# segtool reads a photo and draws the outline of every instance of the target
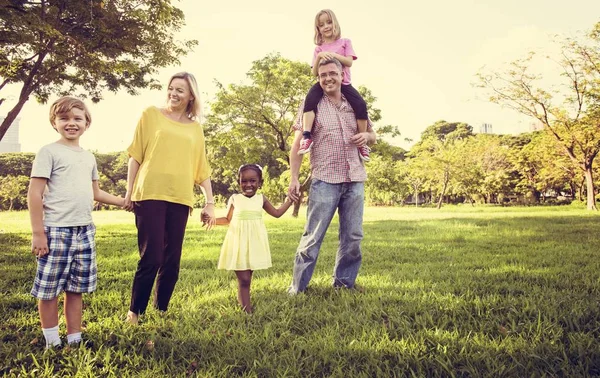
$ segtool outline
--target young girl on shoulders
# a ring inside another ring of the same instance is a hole
[[[217,269],[234,270],[237,277],[238,283],[238,301],[244,311],[252,314],[252,306],[250,302],[250,288],[253,270],[271,268],[271,257],[269,243],[266,228],[262,218],[263,210],[273,217],[279,218],[288,210],[292,202],[287,196],[284,202],[279,208],[275,208],[263,194],[256,193],[263,183],[262,174],[262,168],[257,164],[245,164],[238,169],[238,182],[242,193],[232,195],[228,201],[226,217],[220,217],[216,219],[216,225],[229,225],[222,247]]]
[[[317,46],[314,51],[312,69],[313,75],[317,77],[318,73],[319,60],[335,58],[343,64],[343,76],[341,89],[342,93],[354,111],[357,120],[358,132],[366,132],[368,115],[366,103],[360,94],[351,84],[351,78],[350,67],[357,58],[349,38],[341,38],[341,28],[333,11],[325,9],[317,13],[315,20],[315,34],[314,41]],[[298,154],[304,154],[309,152],[312,146],[312,138],[311,133],[318,104],[324,95],[319,81],[310,88],[305,100],[303,119],[303,136]],[[365,161],[370,161],[370,148],[365,145],[358,148],[360,158]]]

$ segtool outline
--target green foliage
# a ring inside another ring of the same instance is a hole
[[[9,175],[18,176],[30,176],[32,164],[36,154],[30,153],[0,153],[0,176],[5,176]]]
[[[84,335],[94,341],[94,348],[44,351],[35,301],[29,294],[36,263],[29,250],[30,232],[26,213],[0,213],[0,310],[3,315],[0,327],[0,375],[31,377],[79,376],[96,377],[232,377],[389,377],[416,376],[529,377],[533,376],[582,377],[600,375],[600,320],[597,243],[600,227],[597,215],[575,205],[550,208],[505,208],[446,206],[441,210],[399,208],[366,208],[363,246],[364,262],[357,280],[364,292],[331,289],[331,273],[337,246],[337,217],[326,238],[307,294],[290,297],[285,293],[291,279],[291,266],[305,219],[286,215],[280,219],[267,218],[274,267],[253,274],[252,291],[255,313],[248,317],[237,307],[235,275],[215,269],[226,226],[207,232],[200,228],[196,212],[188,224],[179,280],[168,312],[162,314],[150,308],[137,329],[126,325],[123,320],[128,307],[132,279],[139,259],[133,215],[120,211],[94,212],[99,267],[98,292],[84,296]],[[64,341],[64,317],[60,325]]]
[[[52,94],[59,95],[70,94],[96,102],[100,101],[105,90],[116,92],[121,89],[132,95],[140,88],[160,88],[160,84],[153,77],[161,67],[178,64],[181,57],[197,44],[196,40],[182,42],[175,40],[174,35],[184,24],[183,11],[171,5],[171,0],[141,0],[133,2],[124,0],[77,0],[36,1],[16,0],[0,3],[0,75],[2,79],[0,89],[6,85],[16,83],[22,86],[18,101],[0,127],[0,140],[31,94],[44,104]]]
[[[210,105],[211,110],[204,125],[210,162],[213,169],[213,177],[225,187],[230,187],[236,180],[237,167],[247,163],[257,163],[268,168],[271,177],[279,177],[287,167],[291,138],[294,133],[292,127],[300,105],[314,80],[308,64],[288,60],[277,54],[271,54],[260,60],[254,61],[250,70],[247,74],[249,84],[231,84],[227,86],[218,83],[219,91]]]
[[[11,210],[26,207],[27,190],[29,181],[29,176],[21,176],[7,175],[9,176],[0,177],[0,208]]]
[[[479,72],[479,86],[487,91],[490,101],[512,109],[535,119],[543,124],[545,132],[551,135],[572,161],[583,173],[586,181],[587,205],[589,210],[596,210],[594,197],[595,189],[593,178],[593,163],[600,150],[600,39],[597,26],[590,34],[588,38],[568,39],[562,41],[560,55],[541,57],[532,51],[527,57],[513,61],[508,69],[498,72]],[[552,67],[556,68],[555,80],[549,80],[549,75],[534,71],[535,66]],[[533,64],[536,59],[542,59],[544,64]]]

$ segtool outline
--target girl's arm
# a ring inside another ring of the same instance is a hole
[[[125,206],[125,199],[121,197],[110,194],[100,189],[97,179],[92,181],[93,188],[94,200],[106,204],[113,205],[123,207]]]
[[[31,248],[33,254],[39,257],[46,255],[49,251],[47,243],[47,239],[44,228],[43,221],[43,194],[46,186],[47,180],[46,178],[32,177],[28,189],[27,199],[32,231],[32,243]]]
[[[270,215],[276,218],[280,217],[289,209],[293,202],[291,201],[289,197],[286,196],[284,203],[278,208],[275,208],[269,201],[265,196],[263,196],[264,200],[263,205],[263,209]]]
[[[127,189],[123,204],[123,208],[128,211],[133,211],[133,204],[131,200],[131,196],[133,189],[134,182],[138,172],[140,165],[140,163],[136,161],[133,157],[130,157],[128,162],[127,181]]]
[[[229,207],[229,209],[227,215],[224,217],[220,217],[216,218],[216,225],[229,225],[230,221],[231,221],[234,208],[234,206],[232,203]]]

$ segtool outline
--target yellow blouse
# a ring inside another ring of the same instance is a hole
[[[133,187],[132,201],[153,200],[162,200],[186,205],[192,207],[194,202],[193,188],[195,183],[200,183],[210,177],[211,169],[207,161],[203,129],[199,122],[187,123],[182,123],[172,120],[166,116],[156,107],[149,107],[143,113],[137,125],[133,141],[127,150],[130,157],[134,158],[140,165]]]

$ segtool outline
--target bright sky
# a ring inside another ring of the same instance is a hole
[[[352,67],[353,84],[367,86],[378,99],[374,105],[382,110],[382,125],[390,124],[399,126],[402,136],[391,142],[405,148],[410,146],[403,138],[418,140],[424,128],[439,120],[468,122],[477,132],[481,123],[492,123],[494,133],[514,134],[528,130],[531,121],[508,110],[486,102],[482,93],[471,85],[479,68],[521,58],[533,48],[548,48],[551,36],[557,34],[572,36],[589,29],[600,20],[600,1],[596,0],[431,0],[427,1],[385,0],[310,0],[288,2],[277,0],[246,1],[240,0],[201,2],[194,0],[173,2],[185,12],[187,25],[179,37],[200,41],[195,51],[183,58],[181,66],[162,69],[159,78],[165,84],[172,73],[186,69],[196,75],[204,101],[212,100],[216,92],[215,79],[224,84],[240,83],[253,62],[275,51],[286,58],[310,63],[314,49],[313,38],[314,15],[322,8],[331,8],[336,14],[344,36],[351,39],[358,58]],[[89,104],[93,119],[92,127],[81,139],[82,147],[103,152],[123,151],[131,141],[138,117],[146,106],[163,104],[166,94],[158,91],[144,91],[138,96],[108,93],[100,104]],[[31,98],[20,114],[20,140],[24,152],[36,152],[40,147],[58,138],[48,121],[49,104],[39,105]],[[12,102],[8,101],[0,109],[0,115],[6,115]]]

